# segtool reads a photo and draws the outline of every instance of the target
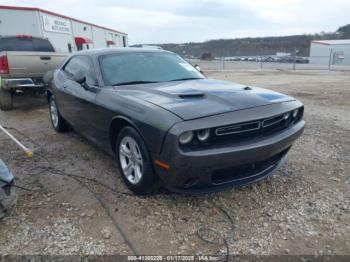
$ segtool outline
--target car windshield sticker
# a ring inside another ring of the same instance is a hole
[[[180,63],[180,65],[184,68],[189,71],[196,71],[196,69],[189,64],[185,63]]]

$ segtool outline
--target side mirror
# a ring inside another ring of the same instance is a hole
[[[86,78],[85,74],[81,71],[78,71],[74,74],[73,79],[74,81],[82,85],[86,82]]]

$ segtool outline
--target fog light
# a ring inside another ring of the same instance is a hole
[[[182,144],[187,144],[191,142],[193,138],[193,132],[191,131],[187,131],[183,133],[182,133],[179,138],[179,142]]]
[[[207,140],[209,138],[210,134],[210,129],[202,129],[204,130],[199,130],[197,133],[197,137],[199,141],[203,142]]]
[[[295,109],[293,112],[293,118],[297,118],[296,117],[298,113],[298,109]]]

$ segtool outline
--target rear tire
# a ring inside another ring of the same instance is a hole
[[[153,170],[152,161],[146,145],[140,135],[134,128],[127,126],[121,130],[117,138],[115,146],[116,157],[118,165],[119,171],[127,187],[136,194],[140,195],[152,193],[157,186],[157,178]]]
[[[3,110],[12,110],[13,108],[13,95],[10,90],[4,90],[0,85],[0,109]]]
[[[54,97],[52,96],[51,95],[49,102],[49,109],[51,122],[54,129],[59,133],[67,131],[69,128],[65,120],[61,116],[59,111]]]

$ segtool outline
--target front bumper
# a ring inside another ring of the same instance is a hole
[[[261,138],[253,138],[246,142],[228,144],[223,147],[201,150],[185,152],[179,148],[177,139],[175,142],[175,136],[168,135],[164,142],[162,153],[154,157],[165,163],[169,163],[170,169],[165,169],[155,165],[155,170],[164,183],[164,185],[172,191],[178,192],[195,194],[219,191],[237,186],[245,185],[262,179],[272,174],[283,163],[286,158],[287,153],[296,139],[302,134],[305,124],[304,119],[294,125],[276,134]]]

